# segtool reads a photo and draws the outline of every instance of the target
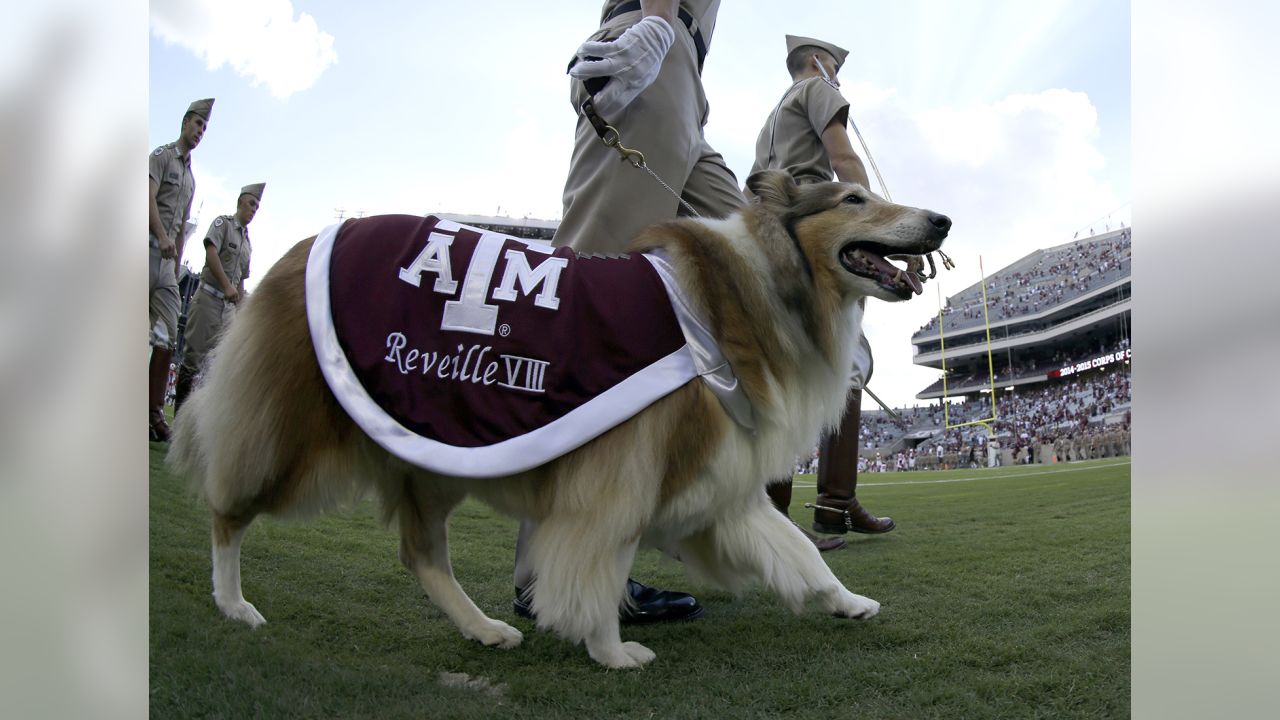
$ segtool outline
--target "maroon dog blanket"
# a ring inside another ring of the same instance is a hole
[[[318,235],[308,260],[306,283],[308,321],[320,366],[338,401],[363,430],[388,451],[415,465],[444,474],[475,477],[505,475],[538,466],[589,441],[700,374],[671,303],[666,282],[649,256],[593,257],[436,218],[395,215],[349,220]]]

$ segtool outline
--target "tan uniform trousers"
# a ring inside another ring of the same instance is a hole
[[[222,333],[230,313],[234,312],[234,307],[223,299],[214,296],[202,289],[197,290],[189,308],[185,336],[186,343],[183,355],[182,366],[193,374],[203,371],[206,359],[217,343]]]
[[[702,133],[709,109],[697,68],[696,52],[691,35],[677,22],[674,41],[653,84],[647,88],[616,118],[604,118],[620,132],[622,145],[642,151],[647,165],[702,216],[721,219],[746,203],[735,177],[721,156],[708,145]],[[617,151],[603,145],[590,123],[577,110],[588,95],[581,81],[571,80],[571,99],[578,116],[570,168],[563,195],[564,214],[552,245],[569,246],[581,252],[621,253],[645,226],[689,214],[677,198],[644,170],[622,161]],[[621,29],[602,29],[590,38],[600,40],[621,34]]]
[[[158,247],[153,240],[149,250],[149,320],[150,344],[154,347],[174,349],[177,338],[177,326],[180,307],[180,300],[175,271],[175,260],[162,258]]]

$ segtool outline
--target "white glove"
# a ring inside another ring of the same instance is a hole
[[[607,120],[613,120],[657,77],[663,60],[675,37],[674,31],[669,23],[657,16],[646,16],[612,42],[587,41],[575,52],[579,59],[569,71],[570,75],[579,80],[608,76],[612,78],[604,88],[594,96],[594,105],[599,114]],[[588,56],[600,57],[600,60],[584,60]]]
[[[870,346],[864,334],[859,337],[859,345],[855,349],[850,380],[852,389],[863,390],[871,378],[873,371],[873,359]]]

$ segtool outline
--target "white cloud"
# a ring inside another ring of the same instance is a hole
[[[265,83],[276,98],[283,98],[311,87],[328,67],[338,61],[333,48],[334,36],[320,30],[314,18],[306,13],[299,13],[295,19],[291,0],[153,0],[150,6],[151,30],[164,41],[183,46],[205,61],[208,68],[213,71],[229,64],[238,74],[251,78],[254,87]]]
[[[233,213],[236,209],[236,201],[238,197],[238,187],[233,187],[227,179],[210,171],[193,153],[192,166],[192,174],[197,179],[196,190],[193,199],[190,220],[196,223],[191,235],[187,238],[182,259],[194,272],[199,273],[203,267],[205,257],[202,241],[214,219],[220,215]]]

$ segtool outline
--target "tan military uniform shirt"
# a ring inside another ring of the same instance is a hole
[[[837,89],[820,77],[800,80],[789,88],[783,99],[767,119],[757,139],[754,164],[751,173],[766,169],[784,169],[799,182],[831,181],[834,177],[830,159],[822,142],[821,134],[834,119],[843,125],[847,120],[849,104]]]
[[[206,235],[205,242],[213,245],[221,262],[225,274],[233,287],[238,287],[249,275],[251,247],[246,227],[240,224],[233,214],[216,217]],[[221,291],[222,289],[213,272],[206,264],[200,277],[201,284]]]
[[[156,148],[149,157],[149,176],[158,186],[156,202],[162,224],[170,241],[177,242],[183,237],[182,233],[189,216],[196,183],[191,170],[190,155],[179,155],[176,141]],[[150,245],[158,245],[158,240],[149,233]]]
[[[185,333],[186,343],[182,364],[190,373],[201,372],[206,359],[218,342],[224,330],[230,305],[224,299],[222,287],[207,262],[200,277],[201,286],[190,307]],[[249,275],[251,246],[246,228],[237,221],[234,215],[222,215],[214,219],[206,233],[205,242],[214,247],[227,277],[233,287],[238,288]]]

